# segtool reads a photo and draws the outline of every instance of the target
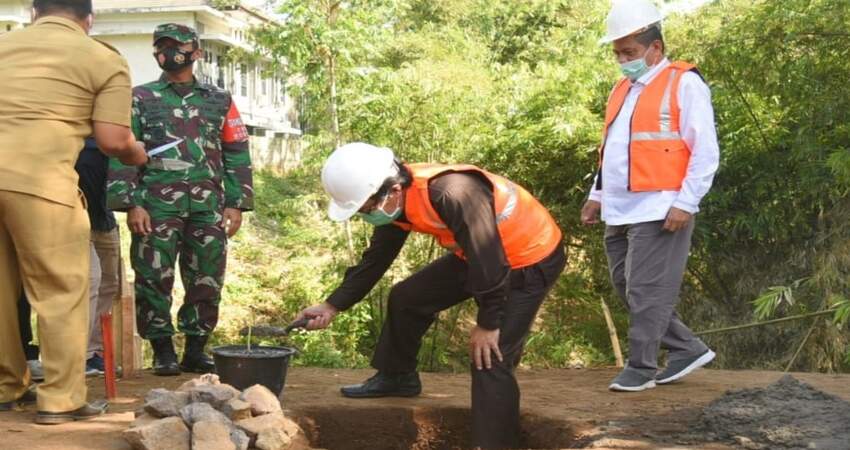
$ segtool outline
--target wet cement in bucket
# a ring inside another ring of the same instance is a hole
[[[246,346],[238,345],[217,347],[212,350],[218,374],[223,382],[243,390],[255,384],[261,384],[277,395],[281,395],[284,387],[290,358],[297,352],[293,348],[268,346],[252,346],[249,350]]]
[[[747,449],[795,449],[850,450],[850,403],[819,390],[790,376],[786,375],[774,384],[761,388],[731,391],[714,401],[704,409],[698,427],[706,434]]]

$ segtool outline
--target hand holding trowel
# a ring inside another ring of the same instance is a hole
[[[239,332],[240,336],[246,336],[251,335],[259,337],[283,337],[288,336],[291,331],[298,328],[305,328],[312,318],[306,316],[291,323],[287,327],[282,327],[267,325],[259,325],[251,327],[243,327]]]

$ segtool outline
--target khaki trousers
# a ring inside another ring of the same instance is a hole
[[[91,316],[90,321],[90,334],[86,359],[93,357],[95,353],[102,355],[103,349],[103,338],[100,322],[100,316],[111,311],[113,304],[119,293],[120,242],[119,229],[117,227],[110,231],[102,232],[93,230],[91,234],[91,241],[96,253],[92,260],[91,266],[90,305]]]
[[[30,378],[20,340],[17,311],[21,280],[28,299],[38,318],[38,332],[46,381],[37,387],[38,410],[49,412],[66,412],[82,407],[85,403],[87,394],[84,371],[89,315],[88,290],[90,241],[89,222],[82,200],[78,206],[71,207],[26,194],[0,190],[0,402],[15,400],[26,392]]]

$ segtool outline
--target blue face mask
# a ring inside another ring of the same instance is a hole
[[[633,82],[637,80],[647,73],[651,69],[646,62],[646,56],[649,52],[649,48],[647,51],[641,58],[621,64],[620,65],[622,74]]]
[[[390,213],[385,212],[383,209],[389,199],[389,195],[386,195],[381,204],[376,207],[368,213],[358,213],[360,217],[368,223],[374,226],[381,226],[389,224],[395,221],[400,216],[402,211],[400,205],[397,206],[394,212]]]

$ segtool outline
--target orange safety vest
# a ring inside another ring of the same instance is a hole
[[[471,165],[410,164],[405,166],[410,170],[413,180],[405,195],[404,214],[409,223],[394,221],[395,225],[403,229],[433,235],[441,246],[453,251],[458,257],[465,258],[452,233],[433,208],[428,191],[429,181],[438,175],[448,172],[474,172],[484,175],[493,187],[497,227],[507,259],[513,269],[529,266],[540,262],[552,253],[561,241],[561,231],[546,208],[522,187],[504,178]]]
[[[690,160],[691,150],[682,138],[679,125],[680,109],[678,95],[681,78],[684,74],[695,69],[695,65],[678,61],[672,63],[658,74],[641,92],[631,119],[631,130],[630,134],[628,188],[631,192],[666,191],[680,191]],[[601,166],[608,129],[620,113],[632,84],[628,78],[622,78],[609,95],[603,132],[603,142],[600,148],[598,188],[602,185]]]

